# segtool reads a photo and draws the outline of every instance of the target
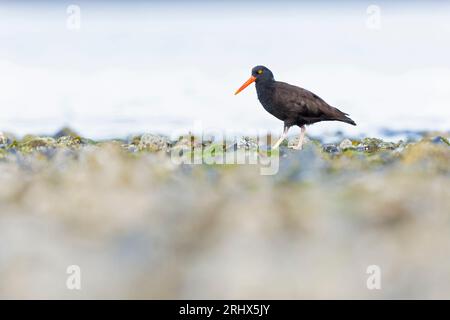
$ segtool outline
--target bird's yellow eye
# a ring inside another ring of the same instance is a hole
[[[262,68],[261,70],[260,68],[257,72],[258,74],[262,74],[263,72]]]

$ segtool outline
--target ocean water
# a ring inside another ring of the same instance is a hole
[[[450,66],[448,60],[450,53],[450,2],[398,3],[379,2],[375,7],[368,2],[351,2],[336,4],[332,2],[275,2],[228,2],[209,4],[205,2],[129,2],[125,4],[79,1],[79,29],[67,24],[73,16],[66,3],[40,2],[0,2],[0,131],[8,131],[20,135],[27,133],[51,133],[66,125],[91,138],[119,137],[142,132],[171,134],[200,127],[209,132],[233,131],[245,133],[266,130],[279,133],[283,124],[266,112],[257,101],[255,89],[250,87],[236,97],[232,94],[248,77],[253,65],[264,64],[274,72],[276,79],[307,88],[350,115],[359,125],[354,127],[341,123],[324,123],[308,127],[308,134],[330,137],[338,130],[347,135],[377,135],[384,129],[421,131],[426,130],[448,131],[450,127]]]

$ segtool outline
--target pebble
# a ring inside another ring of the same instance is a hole
[[[441,144],[450,145],[449,141],[445,138],[441,136],[437,136],[431,139],[432,144],[433,143],[436,144]]]
[[[333,154],[341,152],[340,151],[339,149],[336,145],[332,144],[326,144],[324,145],[323,146],[323,150],[328,153],[333,153]]]
[[[344,150],[351,149],[355,149],[355,147],[353,145],[351,140],[349,139],[345,139],[340,143],[339,148],[344,151]]]

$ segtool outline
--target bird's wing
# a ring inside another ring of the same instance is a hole
[[[341,120],[345,119],[347,114],[340,111],[340,110],[329,105],[321,98],[313,93],[305,89],[282,82],[276,82],[275,86],[274,103],[276,105],[281,105],[289,111],[287,112],[298,114],[305,118],[321,118],[329,120],[335,119],[336,120]]]

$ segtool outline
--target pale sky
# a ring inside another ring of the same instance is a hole
[[[253,66],[263,64],[272,70],[278,80],[301,86],[314,92],[331,104],[350,114],[358,124],[356,128],[340,123],[317,124],[307,130],[313,134],[328,134],[339,129],[349,134],[372,133],[381,128],[422,130],[427,129],[449,130],[450,126],[450,2],[419,4],[378,2],[378,6],[367,9],[372,2],[353,1],[344,5],[331,2],[313,3],[278,2],[186,3],[180,2],[171,4],[134,2],[124,4],[77,2],[80,9],[80,30],[67,28],[68,3],[38,2],[0,2],[0,129],[18,134],[30,133],[51,133],[64,125],[70,125],[82,134],[93,138],[119,136],[142,132],[157,132],[168,133],[200,123],[205,129],[242,131],[268,129],[279,132],[283,124],[266,112],[257,100],[254,87],[250,87],[236,97],[232,94],[248,77]]]

